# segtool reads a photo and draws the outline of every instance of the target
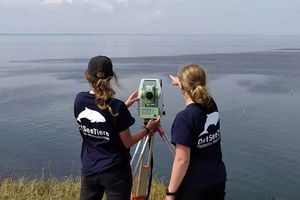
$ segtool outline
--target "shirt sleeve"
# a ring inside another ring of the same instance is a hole
[[[124,105],[123,101],[119,109],[118,113],[119,113],[117,117],[116,118],[117,123],[116,124],[117,131],[120,132],[125,130],[131,126],[135,123],[135,119],[132,116],[125,104]]]
[[[186,119],[180,116],[176,116],[171,129],[171,142],[174,144],[180,144],[189,147],[191,147],[192,143],[191,130],[188,123]]]
[[[74,113],[75,120],[78,116],[78,109],[80,108],[78,108],[80,104],[79,105],[80,99],[80,94],[81,93],[77,94],[75,98],[73,107]]]

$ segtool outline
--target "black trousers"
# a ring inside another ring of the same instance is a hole
[[[224,200],[225,198],[225,182],[221,182],[223,183],[218,183],[218,184],[207,187],[194,189],[184,188],[179,188],[175,200]]]
[[[131,168],[128,162],[128,166],[121,166],[115,167],[106,171],[102,173],[89,176],[81,176],[81,183],[80,200],[101,200],[103,196],[105,191],[107,200],[130,200],[131,191],[132,185],[132,177]]]

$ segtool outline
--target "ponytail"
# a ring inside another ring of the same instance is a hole
[[[107,103],[107,100],[111,98],[111,97],[115,95],[115,91],[113,89],[110,84],[110,81],[112,77],[105,78],[101,78],[97,75],[99,77],[95,77],[91,75],[87,72],[85,72],[85,77],[88,82],[89,82],[95,93],[95,100],[96,104],[101,110],[105,110],[107,108],[109,112],[112,116],[116,116],[120,113],[113,113],[112,109],[110,105],[111,102]],[[117,81],[115,74],[113,76]]]
[[[211,101],[211,97],[209,92],[206,87],[200,86],[202,85],[197,85],[191,92],[191,97],[194,102],[202,105],[205,107],[208,107]]]

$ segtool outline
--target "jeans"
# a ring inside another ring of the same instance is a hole
[[[89,176],[81,176],[81,183],[80,200],[101,200],[105,190],[107,200],[130,200],[131,191],[132,185],[132,177],[131,168],[128,162],[128,166],[118,166],[101,173]]]

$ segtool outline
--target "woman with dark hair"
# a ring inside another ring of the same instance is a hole
[[[74,114],[78,124],[79,130],[83,140],[82,144],[81,155],[82,172],[80,200],[97,200],[102,199],[105,190],[107,200],[129,200],[132,186],[132,176],[130,164],[130,147],[157,128],[160,122],[160,116],[155,120],[150,120],[147,124],[135,134],[131,134],[129,127],[135,123],[135,119],[131,115],[128,109],[137,99],[137,91],[131,95],[125,103],[113,97],[116,94],[110,84],[111,79],[116,77],[111,60],[105,56],[97,56],[90,59],[85,75],[86,79],[89,83],[91,87],[90,91],[77,94],[74,104]]]
[[[177,114],[173,123],[171,130],[171,142],[176,145],[176,152],[173,164],[170,181],[166,193],[166,200],[223,200],[225,195],[226,170],[223,162],[220,142],[221,138],[220,127],[220,121],[218,109],[216,104],[206,87],[206,74],[203,68],[197,65],[192,64],[186,66],[180,70],[178,76],[170,76],[172,80],[172,84],[178,86],[184,98],[186,105],[185,109]]]

